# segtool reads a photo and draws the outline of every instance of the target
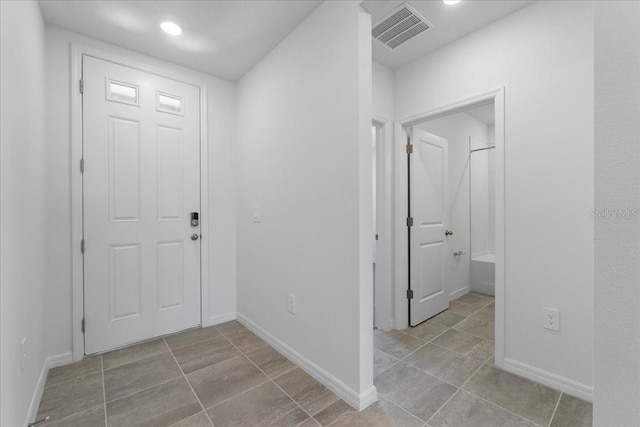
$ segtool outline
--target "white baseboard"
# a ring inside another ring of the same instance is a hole
[[[361,411],[377,401],[377,393],[376,388],[372,386],[362,393],[358,393],[319,366],[308,359],[289,346],[265,331],[239,312],[236,319],[246,327],[270,345],[293,363],[302,369],[337,395],[350,405],[359,411]]]
[[[230,312],[232,313],[228,313],[212,317],[204,321],[203,322],[202,327],[207,327],[212,326],[233,320],[236,320],[236,312]]]
[[[26,426],[29,422],[34,422],[38,412],[39,406],[43,393],[48,373],[50,369],[72,363],[72,352],[67,352],[48,357],[44,362],[40,374],[29,408],[24,424]]]
[[[449,301],[451,301],[464,295],[470,292],[470,288],[471,287],[468,286],[464,287],[449,294]]]
[[[535,381],[545,385],[559,390],[572,396],[591,402],[593,401],[593,387],[558,375],[509,358],[505,358],[502,368],[506,371]]]

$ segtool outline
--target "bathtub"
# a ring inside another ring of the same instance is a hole
[[[470,264],[470,287],[471,291],[475,291],[486,294],[495,295],[495,254],[491,253],[473,256],[472,256]]]

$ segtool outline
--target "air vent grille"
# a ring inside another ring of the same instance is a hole
[[[431,28],[431,24],[414,9],[408,3],[404,3],[400,8],[394,11],[372,28],[372,37],[379,41],[389,48],[393,49],[412,38],[425,31]]]

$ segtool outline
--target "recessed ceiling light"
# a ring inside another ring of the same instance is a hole
[[[443,0],[444,4],[448,5],[452,5],[456,4],[460,2],[460,0]]]
[[[174,36],[180,35],[182,33],[182,29],[176,24],[172,22],[164,22],[160,25],[162,29],[162,30],[171,35]]]

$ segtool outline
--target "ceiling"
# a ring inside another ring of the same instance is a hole
[[[141,53],[175,63],[232,81],[237,81],[279,43],[321,4],[321,0],[105,0],[86,1],[67,0],[39,0],[44,19],[47,23]],[[439,0],[412,0],[408,2],[433,25],[433,27],[391,51],[373,39],[373,58],[391,69],[395,69],[533,2],[514,0],[464,0],[453,6],[448,6]],[[375,24],[404,2],[396,0],[363,0],[360,5],[372,14],[372,23]],[[158,25],[164,21],[173,21],[182,27],[184,33],[176,38],[162,32]]]
[[[454,5],[445,5],[441,0],[410,0],[406,2],[412,6],[432,25],[430,29],[411,39],[392,50],[373,39],[373,56],[374,60],[392,69],[396,69],[417,59],[478,29],[532,3],[532,0],[463,0]],[[405,2],[401,0],[364,0],[361,4],[372,16],[372,25],[374,26]]]
[[[226,1],[176,0],[146,1],[91,1],[39,0],[45,22],[122,47],[175,63],[232,81],[238,80],[279,43],[319,6],[320,0],[291,1],[287,0],[252,1],[240,0]],[[181,26],[183,33],[177,37],[166,35],[158,25],[164,21],[172,21]]]

